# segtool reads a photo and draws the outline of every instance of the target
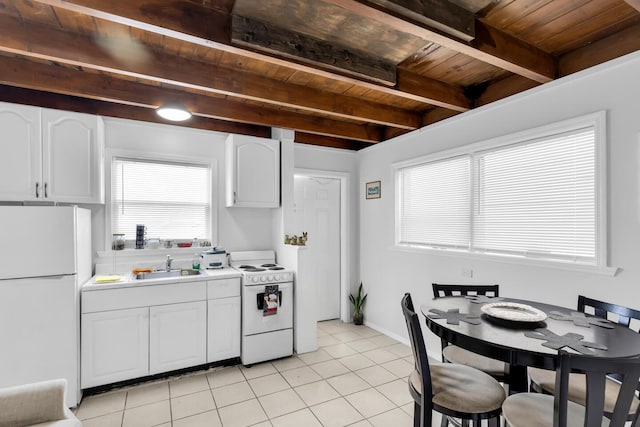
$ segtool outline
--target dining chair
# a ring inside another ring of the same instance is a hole
[[[490,375],[498,381],[503,383],[508,384],[509,367],[507,363],[481,355],[451,344],[442,338],[442,355],[443,361],[462,364],[478,369]],[[499,285],[457,285],[432,283],[434,298],[438,298],[448,296],[459,296],[482,295],[490,297],[499,297]]]
[[[600,301],[579,295],[577,311],[592,314],[598,317],[612,320],[626,327],[630,327],[633,319],[640,321],[640,311],[622,306]],[[534,392],[554,394],[556,389],[556,371],[536,368],[527,368],[530,380],[530,387]],[[572,373],[569,378],[568,400],[584,405],[587,400],[586,391],[586,384],[584,375],[579,373]],[[604,408],[605,416],[613,413],[615,401],[620,389],[618,378],[614,375],[609,375],[606,380],[605,393],[605,404]],[[640,399],[634,395],[631,409],[628,415],[628,420],[632,420],[640,406]],[[640,383],[636,383],[636,387],[640,392]],[[612,316],[618,318],[613,320]]]
[[[558,392],[553,395],[534,393],[520,393],[509,396],[503,404],[503,415],[507,426],[514,427],[593,427],[597,426],[622,427],[629,421],[636,425],[639,413],[637,407],[633,410],[633,401],[636,397],[637,385],[640,378],[640,358],[610,358],[570,353],[561,349],[558,353],[559,360],[555,388]],[[584,373],[586,389],[586,399],[581,405],[570,400],[571,371],[579,371]],[[615,373],[620,379],[619,393],[614,397],[613,412],[606,414],[606,382],[610,373]],[[630,420],[628,414],[633,412],[633,416]]]
[[[468,420],[472,421],[474,427],[479,427],[483,419],[489,420],[489,426],[498,426],[501,406],[505,398],[505,392],[501,385],[489,375],[478,370],[464,365],[449,363],[429,363],[418,316],[415,312],[410,293],[405,293],[401,303],[403,312],[407,326],[415,363],[415,369],[409,376],[408,380],[409,390],[414,400],[414,427],[431,427],[433,409],[443,415],[443,426],[447,426],[449,416],[463,420],[462,426],[468,425]]]

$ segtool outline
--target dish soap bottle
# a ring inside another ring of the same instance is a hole
[[[192,269],[197,270],[201,269],[200,268],[200,264],[201,256],[200,254],[194,254],[194,256],[192,260]]]

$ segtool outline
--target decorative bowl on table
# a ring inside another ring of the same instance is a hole
[[[489,316],[499,319],[520,322],[540,322],[547,319],[547,314],[536,308],[525,304],[503,301],[502,302],[498,302],[486,304],[481,307],[482,312]]]

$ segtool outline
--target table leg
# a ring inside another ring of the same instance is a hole
[[[509,395],[528,391],[528,381],[527,368],[526,366],[510,364],[509,369]]]

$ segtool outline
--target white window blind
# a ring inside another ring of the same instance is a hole
[[[402,190],[400,194],[400,242],[404,244],[454,248],[469,248],[470,233],[470,156],[462,156],[411,167],[400,170],[399,175]]]
[[[585,265],[606,266],[606,212],[604,140],[605,115],[601,112],[490,141],[481,142],[443,154],[403,163],[396,167],[398,198],[396,232],[396,243],[401,246],[459,250],[468,252],[577,263]]]
[[[473,245],[476,250],[481,251],[581,261],[595,263],[596,221],[595,141],[595,131],[592,127],[556,135],[538,140],[481,153],[475,156],[476,174],[475,181]]]
[[[112,173],[113,177],[112,200],[112,233],[124,233],[127,240],[135,240],[136,224],[144,224],[147,228],[147,236],[165,239],[211,239],[210,174],[209,166],[204,165],[184,164],[120,158],[116,158],[113,162]]]

